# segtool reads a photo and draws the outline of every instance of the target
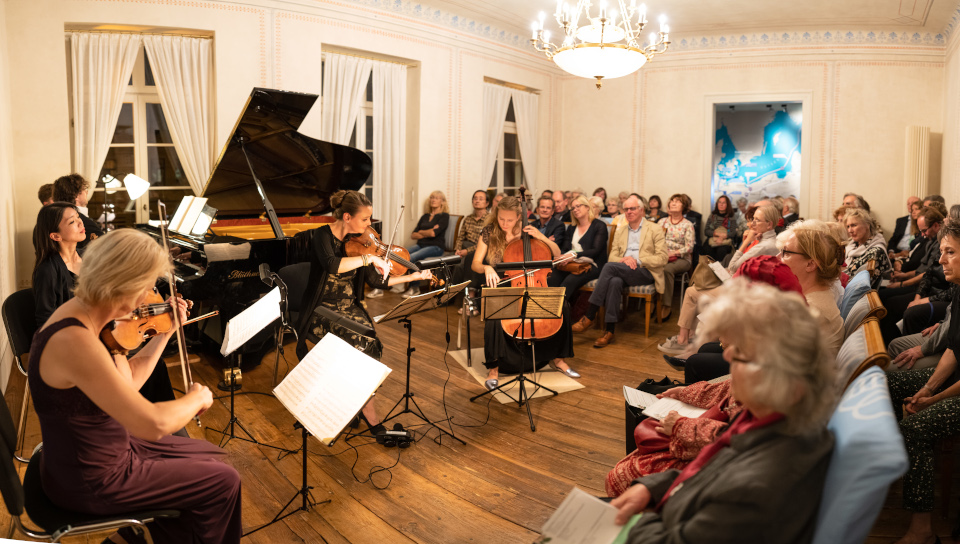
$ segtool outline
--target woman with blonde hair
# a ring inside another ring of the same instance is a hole
[[[445,243],[445,235],[449,221],[449,209],[445,195],[442,191],[436,190],[430,194],[424,205],[424,213],[420,218],[411,236],[417,243],[406,248],[410,254],[410,262],[415,263],[420,260],[443,255]],[[404,297],[410,297],[419,293],[419,285],[410,283],[409,288],[404,291],[407,284],[398,283],[392,291],[402,293]]]
[[[579,289],[591,281],[599,277],[600,269],[607,262],[608,230],[605,223],[596,217],[586,197],[582,195],[573,202],[571,209],[573,224],[567,227],[560,246],[561,253],[572,255],[575,261],[590,264],[590,269],[580,274],[566,272],[556,267],[548,278],[549,285],[555,287],[564,287],[567,302],[572,305],[579,295]]]
[[[886,241],[882,236],[878,236],[879,228],[875,220],[869,212],[862,208],[849,208],[844,217],[844,223],[850,240],[847,245],[844,265],[846,274],[851,277],[872,262],[873,267],[870,273],[871,277],[871,285],[874,289],[878,289],[882,280],[891,276],[892,266],[887,255]]]
[[[176,509],[184,513],[177,519],[156,520],[149,525],[155,542],[240,542],[241,534],[240,478],[236,470],[221,461],[224,451],[205,441],[169,435],[211,406],[213,398],[208,388],[194,382],[180,399],[151,403],[137,391],[160,361],[161,354],[172,333],[157,334],[134,358],[113,358],[98,336],[109,322],[130,314],[152,290],[158,278],[171,272],[171,257],[152,238],[134,229],[118,229],[88,244],[74,298],[62,304],[33,338],[29,383],[42,431],[41,483],[46,494],[57,506],[104,517],[139,510]],[[130,528],[119,530],[119,537],[129,542],[141,541]],[[176,305],[182,319],[186,318],[186,303],[180,299]]]

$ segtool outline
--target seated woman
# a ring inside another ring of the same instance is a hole
[[[668,254],[668,263],[663,267],[664,279],[664,289],[662,296],[660,320],[665,321],[671,316],[673,295],[676,275],[689,271],[692,263],[692,256],[696,237],[694,225],[690,220],[684,218],[684,214],[688,212],[687,204],[680,194],[674,194],[668,201],[667,205],[668,217],[660,220],[659,225],[664,231]]]
[[[878,289],[882,280],[890,277],[892,266],[887,256],[886,243],[882,236],[878,236],[879,230],[878,225],[869,212],[859,208],[849,208],[846,213],[844,221],[850,240],[847,245],[845,255],[844,271],[851,278],[863,268],[872,263],[871,278],[871,285],[873,289]]]
[[[934,453],[939,440],[960,434],[960,420],[956,416],[960,406],[960,384],[957,380],[958,366],[956,354],[960,344],[960,298],[955,290],[950,309],[951,317],[946,338],[946,349],[935,368],[917,369],[888,373],[887,378],[895,413],[902,418],[900,426],[911,465],[903,478],[903,501],[905,509],[912,512],[909,529],[897,544],[922,544],[940,541],[933,532],[931,515],[934,505]],[[942,266],[947,280],[954,284],[960,284],[960,225],[948,221],[939,233]]]
[[[660,197],[657,195],[651,195],[646,203],[645,208],[647,212],[645,219],[656,223],[668,216],[662,209],[662,203]]]
[[[171,508],[184,512],[178,519],[161,519],[149,524],[154,541],[160,543],[209,542],[239,543],[242,533],[240,483],[238,472],[221,460],[225,452],[205,441],[169,435],[211,406],[214,398],[207,387],[194,383],[180,399],[153,404],[137,392],[157,364],[170,334],[159,334],[133,358],[112,358],[97,335],[112,320],[127,315],[143,301],[159,277],[168,273],[172,265],[169,255],[152,238],[134,229],[119,229],[88,244],[74,298],[59,307],[34,337],[30,356],[31,366],[28,378],[44,442],[40,476],[45,493],[57,506],[93,515],[111,515],[134,511]],[[125,542],[144,542],[130,528],[119,531]],[[186,302],[178,301],[181,318],[186,316]]]
[[[833,362],[823,341],[819,325],[800,296],[782,293],[775,288],[734,279],[723,286],[702,313],[701,335],[708,338],[720,337],[731,369],[730,393],[744,408],[716,440],[702,449],[682,471],[675,469],[640,477],[611,504],[619,509],[615,522],[622,524],[637,513],[644,512],[627,536],[628,543],[703,542],[802,542],[810,540],[833,447],[833,437],[825,426],[835,404]]]
[[[579,295],[579,289],[599,276],[600,268],[607,262],[608,230],[606,224],[595,216],[584,195],[582,195],[572,202],[571,213],[574,224],[567,226],[560,249],[562,254],[572,254],[577,260],[590,263],[590,270],[581,274],[574,274],[560,270],[556,265],[548,279],[548,284],[553,287],[566,287],[565,295],[567,303],[572,305]]]
[[[505,196],[495,209],[491,210],[477,246],[472,267],[475,272],[483,274],[488,288],[496,288],[501,279],[493,266],[502,262],[504,252],[508,245],[521,237],[521,203],[515,196]],[[532,371],[529,365],[532,355],[527,344],[519,345],[506,335],[499,320],[487,319],[484,328],[484,365],[489,370],[485,384],[488,390],[495,389],[499,385],[498,377],[501,370],[506,374],[517,374],[522,367],[525,371]],[[535,367],[539,368],[548,363],[567,376],[577,378],[581,376],[568,366],[564,359],[573,355],[571,324],[568,304],[564,303],[562,326],[558,332],[549,338],[533,342],[537,359]],[[555,260],[561,255],[560,247],[529,224],[524,231],[532,238],[547,244]]]
[[[442,191],[432,191],[425,204],[425,212],[420,218],[411,236],[416,241],[415,245],[406,248],[410,254],[410,262],[416,262],[423,259],[442,256],[444,251],[445,235],[449,220],[449,209],[445,195]],[[419,294],[419,284],[410,284],[408,289],[404,292],[405,284],[398,284],[393,290],[397,292],[402,292],[405,298]]]
[[[308,304],[301,313],[296,354],[301,361],[308,353],[306,340],[316,343],[328,333],[338,336],[358,350],[379,361],[384,348],[374,332],[366,336],[337,323],[332,323],[315,309],[321,306],[374,331],[374,324],[361,301],[365,284],[378,289],[415,280],[429,280],[433,275],[428,271],[422,271],[403,276],[385,276],[391,267],[382,257],[365,255],[348,257],[344,248],[350,237],[363,233],[370,224],[373,212],[371,202],[361,192],[340,190],[332,195],[330,201],[336,221],[315,229],[312,244],[310,275],[306,291]],[[385,430],[377,415],[373,397],[361,410],[361,416],[368,424],[371,434],[375,435]]]
[[[742,245],[733,256],[727,268],[728,273],[732,275],[737,271],[741,263],[754,257],[764,255],[776,255],[779,251],[776,245],[776,233],[774,229],[781,217],[779,210],[770,205],[763,205],[753,210],[750,227],[744,235]],[[678,323],[680,327],[679,333],[658,346],[659,351],[668,355],[676,356],[687,351],[696,318],[697,304],[701,295],[710,290],[704,290],[696,285],[692,285],[685,290]]]
[[[734,251],[733,244],[740,236],[744,226],[739,221],[740,217],[735,208],[731,205],[729,197],[722,195],[717,198],[714,209],[706,222],[704,232],[707,242],[703,247],[705,255],[710,255],[716,262],[723,262],[727,255]]]
[[[606,202],[606,208],[605,213],[601,215],[601,218],[609,218],[606,222],[612,224],[622,213],[620,210],[620,200],[616,197],[609,197]]]

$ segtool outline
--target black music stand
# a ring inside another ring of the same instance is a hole
[[[513,335],[514,342],[527,342],[531,351],[531,373],[536,373],[535,339],[524,340],[517,338],[521,331],[529,330],[535,334],[533,319],[557,319],[562,317],[565,287],[512,287],[510,288],[485,288],[482,293],[482,315],[484,320],[521,319],[521,325]],[[471,402],[486,395],[501,392],[518,403],[518,408],[525,405],[531,430],[536,431],[529,402],[538,389],[543,389],[557,396],[557,392],[527,377],[527,373],[521,352],[520,373],[514,378],[498,385],[497,387],[470,398]],[[507,269],[515,269],[540,268],[534,263],[504,263],[496,267]],[[502,389],[507,386],[519,381],[519,392],[516,400]],[[527,393],[526,382],[535,387],[533,393]]]
[[[375,319],[376,323],[396,319],[408,330],[408,337],[406,353],[406,376],[405,393],[388,412],[380,423],[385,423],[404,414],[409,413],[419,418],[425,423],[437,429],[443,435],[447,435],[465,445],[465,441],[440,427],[426,416],[415,400],[410,388],[410,380],[412,353],[416,350],[412,346],[412,324],[410,317],[419,312],[433,309],[447,302],[465,289],[469,282],[465,282],[452,287],[448,284],[442,289],[408,298],[403,301],[385,314]],[[399,407],[403,402],[403,407],[397,414],[392,413]],[[415,409],[410,408],[411,402]]]

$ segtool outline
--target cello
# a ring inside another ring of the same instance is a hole
[[[515,262],[548,261],[553,260],[553,253],[549,246],[541,240],[533,239],[524,231],[528,225],[527,197],[525,187],[520,187],[521,217],[521,236],[507,244],[503,251],[502,262]],[[559,331],[563,323],[563,317],[548,319],[541,318],[533,319],[501,319],[501,326],[507,335],[523,340],[539,340],[551,337]],[[552,268],[543,268],[534,271],[512,270],[504,272],[505,278],[509,278],[511,287],[548,287],[547,280]]]

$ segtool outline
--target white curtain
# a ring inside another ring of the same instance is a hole
[[[148,35],[144,37],[144,47],[154,74],[163,111],[179,158],[190,185],[198,196],[201,192],[209,178],[216,158],[212,39],[178,36]]]
[[[538,95],[520,90],[511,89],[510,93],[512,97],[521,159],[525,178],[525,183],[531,195],[536,195],[538,138]]]
[[[511,97],[510,90],[502,86],[488,83],[484,83],[483,108],[483,136],[481,152],[481,174],[480,187],[487,188],[490,183],[496,163],[497,154],[503,143],[504,124]]]
[[[343,145],[348,144],[356,123],[361,106],[365,100],[365,93],[373,61],[352,56],[326,53],[324,61],[324,75],[321,126],[321,139]]]
[[[383,221],[382,225],[384,236],[391,236],[395,227],[403,197],[405,174],[406,89],[407,66],[386,62],[373,62],[372,67],[373,89],[373,147],[372,200],[375,206],[376,214]],[[401,231],[396,239],[399,244],[407,238]]]
[[[72,94],[74,110],[74,170],[92,183],[97,180],[115,131],[127,85],[132,73],[142,39],[139,34],[69,33],[72,76]]]

